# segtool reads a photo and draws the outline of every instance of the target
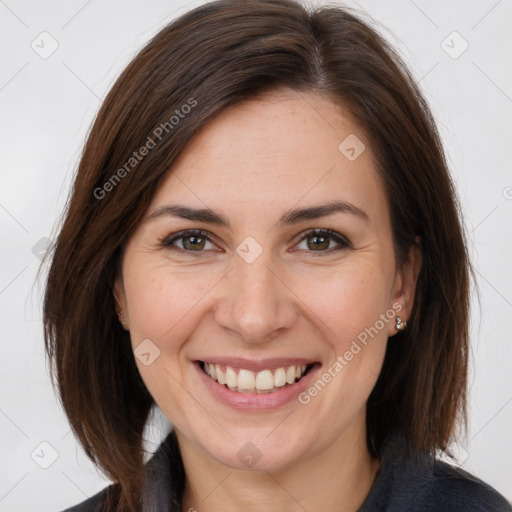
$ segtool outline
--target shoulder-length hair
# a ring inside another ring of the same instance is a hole
[[[459,419],[466,423],[466,392],[471,264],[469,260],[460,208],[433,116],[419,88],[403,61],[371,24],[344,7],[324,6],[315,10],[292,0],[217,0],[195,8],[166,26],[136,55],[108,93],[88,135],[53,253],[44,295],[44,337],[53,381],[73,431],[88,456],[117,486],[121,509],[133,510],[139,497],[144,459],[142,435],[154,401],[140,378],[128,337],[117,319],[113,293],[123,246],[143,216],[158,187],[192,137],[213,118],[231,105],[278,87],[319,94],[344,107],[365,134],[375,157],[376,170],[384,185],[389,205],[397,267],[403,264],[416,237],[421,237],[422,265],[415,292],[415,303],[407,329],[390,339],[381,373],[367,403],[367,440],[370,453],[379,458],[386,435],[398,428],[413,447],[428,453],[447,447]]]

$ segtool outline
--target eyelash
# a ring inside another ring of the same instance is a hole
[[[310,229],[303,234],[297,243],[297,245],[306,239],[313,236],[320,236],[328,237],[334,240],[340,246],[323,251],[305,251],[314,253],[327,254],[343,249],[349,248],[353,248],[351,243],[345,237],[334,231],[327,229]],[[201,230],[186,230],[160,240],[160,245],[170,250],[194,255],[195,256],[205,251],[192,251],[171,245],[176,241],[180,239],[194,236],[204,238],[209,242],[213,243],[210,238],[209,233]]]

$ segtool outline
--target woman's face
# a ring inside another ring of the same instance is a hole
[[[395,315],[407,319],[411,310],[416,272],[409,266],[396,273],[387,200],[373,165],[371,151],[363,132],[346,117],[344,111],[320,96],[282,90],[236,105],[213,120],[190,143],[160,187],[147,212],[146,217],[129,240],[124,255],[121,278],[116,282],[115,293],[123,308],[123,320],[130,333],[138,367],[147,388],[182,439],[199,452],[233,468],[278,470],[311,458],[341,442],[364,436],[365,404],[381,370],[388,337],[396,334]],[[327,214],[320,209],[337,201],[338,207]],[[332,234],[308,233],[311,229],[332,230]]]

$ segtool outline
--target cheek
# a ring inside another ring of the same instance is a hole
[[[390,309],[389,300],[390,275],[370,256],[364,263],[360,261],[337,270],[328,278],[317,280],[314,286],[311,282],[304,296],[308,298],[307,304],[317,317],[316,324],[322,327],[324,336],[328,344],[330,354],[322,373],[329,373],[324,378],[333,384],[327,385],[332,391],[322,404],[328,409],[341,407],[345,408],[347,413],[353,408],[353,412],[363,405],[374,385],[383,363],[389,330],[394,321],[395,311]]]
[[[389,292],[390,282],[389,275],[378,264],[372,264],[373,257],[364,262],[355,262],[331,271],[330,275],[303,282],[301,289],[304,302],[315,314],[325,329],[326,336],[338,354],[347,350],[352,340],[356,339],[359,334],[374,325],[379,318],[389,307]],[[383,336],[387,338],[387,329],[383,329],[379,324]],[[298,282],[296,290],[300,288]]]
[[[184,431],[188,432],[188,424],[185,420],[198,406],[187,391],[187,373],[190,369],[188,361],[185,361],[182,349],[193,334],[200,320],[201,301],[216,282],[211,277],[186,275],[164,265],[151,265],[143,263],[127,270],[125,282],[126,293],[129,298],[128,305],[132,346],[135,351],[137,366],[142,379],[153,398],[165,415]],[[159,355],[148,365],[144,364],[143,359],[137,357],[138,348],[144,340],[150,339],[156,348],[151,345],[149,351],[153,358],[153,349]]]
[[[189,273],[185,275],[164,265],[155,266],[139,265],[136,272],[128,273],[129,279],[125,285],[129,303],[130,330],[135,338],[141,339],[150,338],[158,344],[167,346],[170,340],[183,338],[195,318],[194,310],[212,287],[214,283],[213,279],[203,274],[195,277]]]

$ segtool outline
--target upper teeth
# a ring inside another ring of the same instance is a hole
[[[222,370],[219,364],[204,363],[204,370],[210,377],[221,384],[225,384],[230,388],[236,388],[239,390],[270,390],[276,387],[281,387],[287,384],[292,384],[303,375],[306,369],[307,365],[301,365],[277,368],[273,374],[271,370],[267,369],[257,372],[244,369],[240,369],[238,373],[231,367],[227,365],[225,371]]]

